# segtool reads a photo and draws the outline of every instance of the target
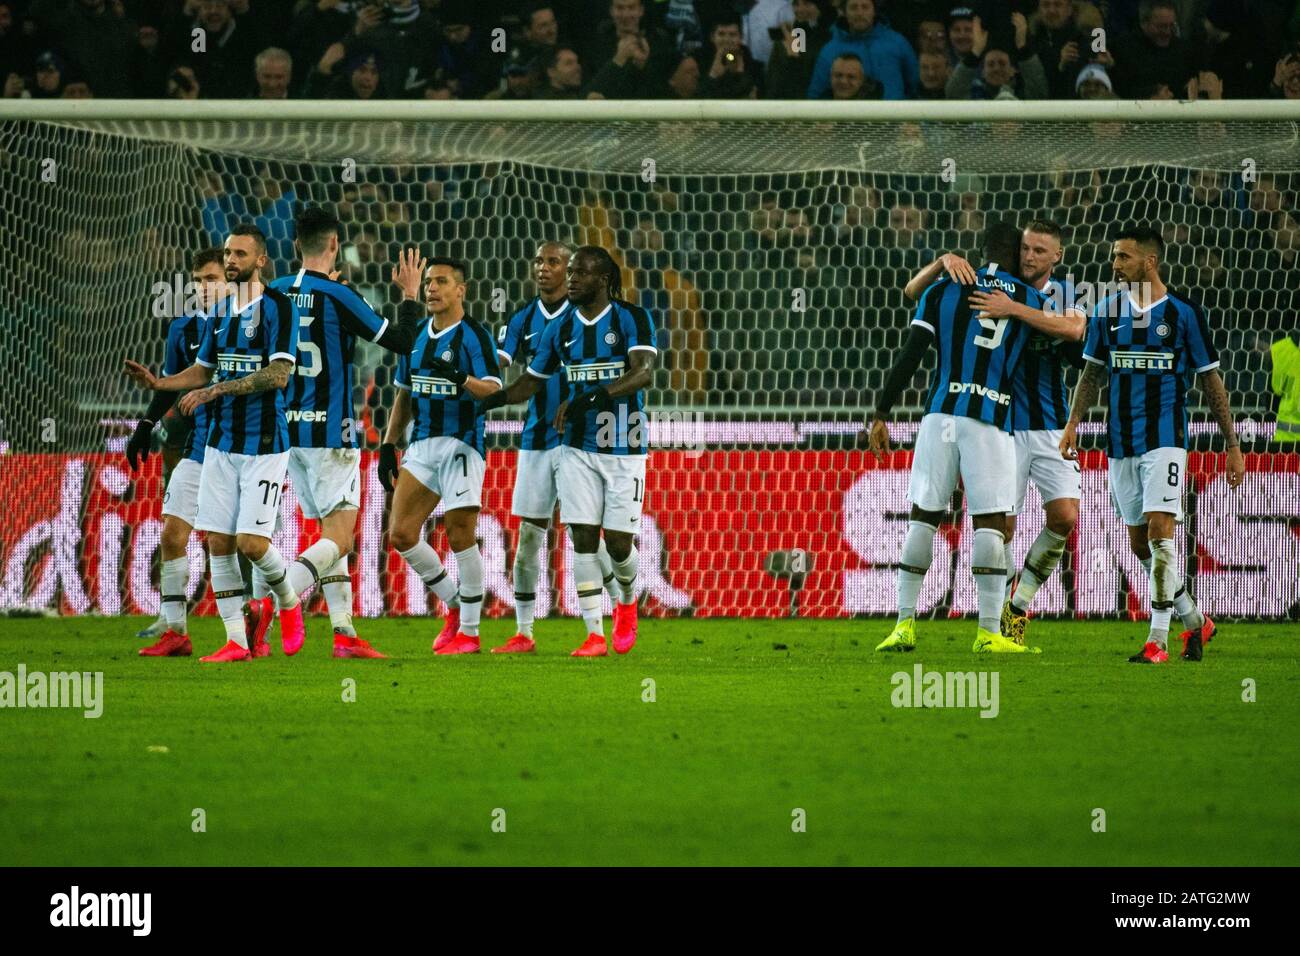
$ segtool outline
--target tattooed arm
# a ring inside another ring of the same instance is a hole
[[[1216,368],[1201,374],[1198,379],[1200,387],[1205,395],[1214,418],[1227,444],[1227,468],[1226,479],[1230,487],[1238,487],[1244,478],[1244,460],[1235,431],[1234,420],[1229,397],[1221,376]]]
[[[1106,374],[1105,366],[1089,360],[1083,369],[1072,403],[1069,421],[1065,427],[1059,445],[1063,458],[1073,460],[1078,458],[1077,427],[1086,413],[1097,404]]]
[[[221,382],[215,385],[187,393],[181,400],[180,406],[183,413],[191,414],[198,405],[211,401],[222,395],[244,395],[267,390],[282,388],[288,383],[294,364],[285,359],[276,359],[263,368],[242,377]]]

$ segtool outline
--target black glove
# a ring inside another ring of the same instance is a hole
[[[592,409],[607,407],[609,400],[608,390],[603,386],[597,386],[588,389],[578,394],[572,399],[566,412],[566,417],[584,415]]]
[[[466,372],[462,371],[455,365],[440,358],[435,358],[429,364],[429,368],[434,375],[448,380],[454,383],[459,387],[463,387],[469,376]]]
[[[382,443],[379,452],[378,477],[385,490],[391,494],[394,490],[399,470],[398,452],[395,445],[391,443]]]
[[[487,397],[479,401],[479,408],[481,413],[485,413],[497,408],[503,407],[509,403],[506,397],[506,393],[505,389],[500,389]]]
[[[152,448],[152,433],[155,423],[147,419],[141,419],[126,446],[126,457],[133,473],[138,469],[137,457],[140,463],[146,462]]]

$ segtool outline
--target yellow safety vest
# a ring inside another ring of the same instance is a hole
[[[1272,369],[1272,388],[1280,399],[1277,417],[1275,440],[1282,442],[1300,442],[1300,347],[1289,334],[1275,341],[1271,347]]]

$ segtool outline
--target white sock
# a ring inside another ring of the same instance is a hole
[[[938,527],[913,519],[909,523],[901,551],[897,581],[898,617],[899,622],[915,617],[917,601],[925,575],[929,568],[933,557],[932,544]]]
[[[248,647],[243,613],[244,585],[237,554],[221,555],[211,554],[209,559],[212,589],[219,613],[225,627],[227,639],[244,648]]]
[[[1194,631],[1204,626],[1205,618],[1183,583],[1179,588],[1174,598],[1174,611],[1181,619],[1185,628]]]
[[[546,530],[525,520],[520,523],[519,537],[514,561],[513,582],[518,633],[532,638],[535,610],[537,581],[540,569],[539,552],[546,542]]]
[[[276,597],[278,606],[281,610],[293,608],[298,602],[297,594],[289,580],[287,567],[283,558],[273,545],[269,545],[263,556],[252,563],[262,573],[267,585]]]
[[[347,554],[339,557],[320,579],[320,585],[326,600],[333,630],[342,632],[349,636],[356,636],[352,623],[353,594]]]
[[[1020,611],[1027,611],[1040,587],[1047,581],[1060,563],[1068,539],[1045,527],[1033,543],[1027,556],[1021,577],[1011,604]]]
[[[476,543],[462,551],[455,552],[459,576],[460,622],[460,631],[468,636],[477,637],[478,633],[483,599],[483,564],[478,545]]]
[[[624,605],[636,603],[639,597],[638,590],[639,554],[634,544],[628,556],[622,561],[612,564],[617,592],[617,601]]]
[[[599,634],[603,636],[601,571],[597,553],[574,553],[574,574],[580,609],[588,634]]]
[[[187,632],[186,610],[187,606],[186,586],[188,582],[189,570],[188,557],[183,556],[162,562],[160,578],[162,604],[162,612],[169,630],[182,634]]]
[[[603,534],[599,540],[596,555],[598,559],[603,588],[616,600],[617,584],[612,560],[608,552],[606,543]]]
[[[336,542],[324,537],[303,551],[289,566],[288,570],[290,583],[296,593],[301,596],[318,584],[322,575],[337,562],[340,556],[340,550]]]
[[[417,572],[425,584],[429,588],[450,608],[459,607],[456,585],[449,577],[438,555],[428,542],[422,540],[405,552],[399,552],[401,557]]]
[[[1006,568],[1002,563],[1005,559],[1005,542],[1003,534],[991,528],[976,528],[974,534],[972,557],[972,571],[976,579],[979,627],[993,633],[1000,633],[1000,622],[1006,574]]]
[[[271,592],[264,575],[254,566],[251,577],[251,591],[253,600],[260,600],[268,596]]]
[[[1167,643],[1169,626],[1173,610],[1174,594],[1179,590],[1179,576],[1177,566],[1177,551],[1173,539],[1162,539],[1149,541],[1152,556],[1151,577],[1151,627],[1149,639],[1164,648]]]

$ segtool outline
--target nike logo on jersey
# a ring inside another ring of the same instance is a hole
[[[564,343],[564,347],[569,347],[577,341],[576,338],[574,339]]]
[[[524,336],[524,341],[527,341],[535,337],[536,333],[529,333]]]
[[[1113,332],[1119,331],[1122,327],[1123,324],[1109,327],[1109,330]]]
[[[188,346],[189,351],[197,351],[201,345],[199,343],[195,343]]]

